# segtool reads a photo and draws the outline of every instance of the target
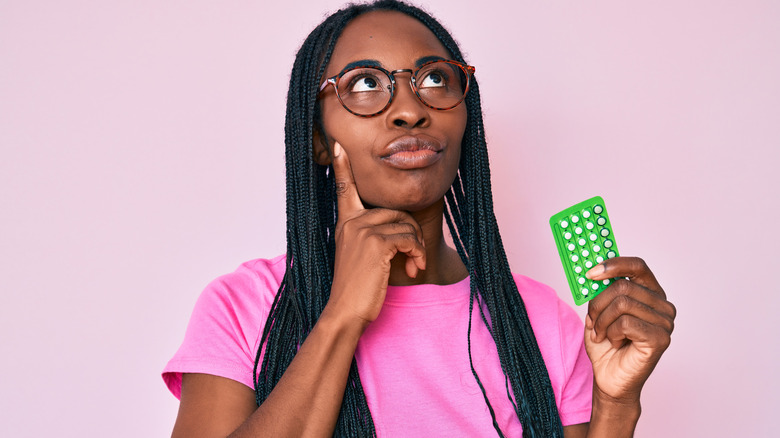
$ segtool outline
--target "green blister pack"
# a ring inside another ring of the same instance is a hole
[[[585,273],[591,268],[607,259],[615,257],[619,255],[612,228],[611,222],[607,212],[603,198],[596,196],[565,209],[550,218],[550,224],[560,257],[575,303],[581,305],[595,297],[610,285],[613,280],[593,281],[585,277]]]

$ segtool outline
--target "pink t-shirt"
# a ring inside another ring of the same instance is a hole
[[[370,325],[359,341],[356,358],[361,379],[378,436],[495,436],[489,411],[470,369],[467,342],[469,294],[469,277],[453,285],[390,286],[378,319]],[[253,388],[252,369],[262,330],[285,270],[285,257],[280,256],[271,260],[259,259],[244,263],[233,273],[220,277],[208,286],[197,301],[182,346],[164,369],[163,379],[176,398],[180,396],[182,373],[205,373],[229,378]],[[583,325],[574,311],[557,297],[551,288],[523,276],[515,275],[515,280],[525,303],[541,352],[548,370],[563,426],[590,421],[592,382],[592,368],[583,346]],[[474,366],[485,388],[500,427],[507,436],[521,436],[521,425],[506,394],[505,381],[493,340],[475,308],[473,316],[471,340]]]

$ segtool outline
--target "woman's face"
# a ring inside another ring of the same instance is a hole
[[[320,99],[322,120],[329,150],[337,140],[348,154],[360,198],[368,205],[410,211],[419,211],[439,201],[450,187],[457,172],[461,147],[467,116],[465,102],[453,109],[441,111],[427,107],[417,98],[410,86],[410,73],[396,73],[396,86],[392,103],[384,112],[374,117],[364,118],[351,114],[341,105],[332,86],[327,86]],[[390,11],[375,11],[361,15],[348,24],[335,46],[325,77],[331,77],[340,73],[348,64],[376,62],[389,71],[400,69],[416,69],[420,63],[432,57],[449,59],[450,55],[430,30],[417,20],[398,12]]]

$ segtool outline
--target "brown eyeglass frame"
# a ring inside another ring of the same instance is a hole
[[[437,110],[448,110],[456,107],[463,102],[470,88],[471,78],[475,71],[475,67],[464,64],[453,60],[440,59],[426,62],[416,69],[400,69],[389,71],[381,67],[374,65],[355,66],[343,71],[336,75],[325,80],[320,86],[319,93],[321,93],[329,84],[333,85],[338,100],[347,111],[359,117],[369,118],[379,115],[385,111],[393,102],[396,84],[395,73],[410,73],[410,81],[411,87],[420,102],[430,108]],[[345,74],[351,71],[362,68],[373,68],[381,71],[387,75],[391,80],[390,93],[390,98],[385,106],[377,112],[367,115],[357,113],[348,108],[339,95],[337,83]],[[429,104],[420,96],[419,91],[416,85],[416,73],[428,65],[438,62],[442,62],[454,65],[458,67],[465,73],[466,81],[463,93],[463,97],[456,103],[448,107],[435,107]]]

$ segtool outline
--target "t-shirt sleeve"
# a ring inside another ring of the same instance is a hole
[[[278,286],[278,282],[268,266],[268,261],[258,260],[243,265],[235,272],[218,278],[209,284],[198,298],[187,328],[183,343],[164,369],[162,376],[167,386],[174,396],[180,398],[182,373],[204,373],[232,379],[254,389],[253,370],[255,358],[262,331]]]
[[[584,347],[584,325],[575,311],[567,303],[560,299],[552,288],[522,275],[515,275],[515,279],[526,306],[530,320],[552,384],[561,420],[564,426],[590,422],[592,402],[592,366]]]
[[[560,397],[560,416],[563,426],[589,422],[591,417],[593,376],[592,365],[587,355],[584,345],[584,326],[579,317],[569,305],[559,299],[558,302],[561,339],[561,356],[563,367],[563,371],[566,375]]]

